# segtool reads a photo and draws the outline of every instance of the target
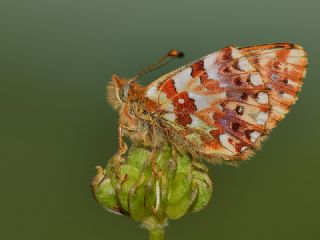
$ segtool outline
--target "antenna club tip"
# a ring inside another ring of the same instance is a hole
[[[175,57],[180,58],[184,57],[184,53],[180,51],[173,49],[174,50],[170,50],[167,55],[171,57]]]

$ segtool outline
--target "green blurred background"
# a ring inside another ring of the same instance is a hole
[[[289,41],[304,46],[309,54],[310,64],[306,80],[298,102],[284,121],[273,132],[261,151],[250,161],[237,168],[222,166],[209,166],[215,185],[215,196],[207,208],[200,213],[187,215],[178,221],[172,222],[167,230],[167,239],[247,239],[320,239],[319,219],[320,215],[320,159],[319,155],[320,117],[319,44],[320,2],[315,0],[221,1],[179,1],[51,0],[0,0],[0,52],[1,110],[0,239],[147,239],[147,233],[128,218],[114,215],[101,208],[92,197],[89,186],[96,165],[104,165],[106,161],[117,149],[117,115],[105,101],[105,86],[112,73],[129,77],[173,48],[182,49],[186,54],[185,58],[145,77],[143,82],[149,82],[169,70],[230,44],[241,46],[273,42]]]

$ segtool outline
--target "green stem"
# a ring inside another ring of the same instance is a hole
[[[153,228],[155,229],[150,229],[149,232],[149,240],[164,240],[164,229],[162,228]]]

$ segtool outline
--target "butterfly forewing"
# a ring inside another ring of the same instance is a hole
[[[285,43],[263,45],[239,49],[231,46],[208,55],[192,63],[174,71],[160,78],[149,85],[146,90],[146,97],[154,102],[157,107],[155,114],[171,141],[192,153],[211,159],[247,159],[264,138],[269,129],[273,128],[284,116],[296,99],[301,86],[301,80],[304,76],[307,62],[305,53],[301,47],[291,44]]]

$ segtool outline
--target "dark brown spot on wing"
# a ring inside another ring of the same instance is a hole
[[[222,54],[222,60],[225,61],[229,61],[233,59],[232,56],[232,47],[227,47],[221,50]]]
[[[237,105],[239,106],[236,106],[235,110],[238,115],[242,115],[244,111],[244,110],[243,106]]]
[[[201,75],[204,71],[204,61],[202,60],[200,60],[192,64],[192,70],[191,74],[193,78],[194,77]]]
[[[230,73],[231,71],[230,67],[225,67],[221,69],[221,72],[224,73]]]
[[[167,97],[170,99],[177,94],[176,87],[175,89],[174,81],[171,79],[165,80],[163,84],[159,86],[160,90],[164,92],[165,94],[166,92]]]
[[[242,84],[241,77],[237,76],[234,80],[235,85],[237,86],[241,86]]]
[[[178,94],[172,99],[172,102],[174,107],[174,111],[176,115],[178,123],[184,126],[192,123],[192,119],[190,115],[191,114],[195,112],[197,110],[194,101],[195,103],[195,100],[191,98],[190,99],[188,95],[186,92],[182,92]]]
[[[243,100],[247,100],[248,98],[248,94],[244,92],[243,92],[241,96],[242,101]]]
[[[238,131],[240,127],[240,123],[236,122],[233,122],[231,125],[232,130],[234,131]]]

